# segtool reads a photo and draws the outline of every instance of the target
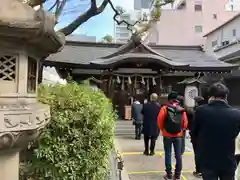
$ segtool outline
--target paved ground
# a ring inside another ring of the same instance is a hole
[[[118,121],[117,123],[116,132],[115,132],[118,143],[121,147],[121,152],[124,162],[124,166],[129,175],[131,180],[159,180],[163,179],[163,175],[165,174],[164,169],[165,169],[164,164],[164,156],[162,142],[162,137],[159,137],[156,147],[156,156],[145,156],[142,154],[143,150],[143,140],[134,140],[134,128],[130,121]],[[192,172],[194,169],[194,163],[192,149],[191,144],[187,138],[186,147],[186,152],[183,157],[183,171],[182,180],[193,180],[197,179],[192,176]],[[174,157],[173,159],[173,165],[174,163]]]

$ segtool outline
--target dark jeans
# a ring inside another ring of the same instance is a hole
[[[185,142],[186,134],[186,130],[184,130],[182,136],[182,144],[181,153],[184,154],[185,150]]]
[[[172,175],[172,158],[171,160],[172,154],[172,146],[173,144],[175,155],[176,160],[175,171],[175,176],[178,178],[180,178],[182,169],[182,137],[164,137],[163,141],[165,154],[165,163],[166,171],[167,175],[171,177]]]
[[[194,153],[195,167],[197,173],[201,173],[200,165],[200,161],[199,163],[200,159],[199,154],[197,150],[197,142],[196,138],[193,137],[191,133],[190,136],[191,134],[191,141]]]
[[[137,139],[141,139],[142,128],[142,124],[135,124],[135,138]]]
[[[145,152],[149,152],[149,140],[150,142],[150,151],[153,152],[154,152],[155,148],[155,146],[157,138],[156,136],[152,136],[144,135],[144,142],[145,148]]]
[[[203,180],[234,180],[235,178],[235,171],[221,171],[211,170],[207,170],[203,172]]]

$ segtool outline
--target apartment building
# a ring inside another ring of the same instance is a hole
[[[134,0],[134,8],[135,10],[148,9],[150,5],[154,0]]]
[[[228,0],[176,0],[174,4],[172,9],[163,9],[161,14],[160,21],[154,26],[145,41],[152,44],[169,45],[204,45],[204,40],[203,35],[222,24],[226,21],[230,19],[237,14],[236,8],[234,6],[234,2],[231,0],[231,2]]]
[[[219,59],[225,61],[233,63],[239,63],[240,65],[240,13],[239,13],[229,20],[225,22],[208,33],[203,36],[206,38],[205,49],[206,53],[213,55]]]
[[[238,13],[238,14],[206,34],[204,36],[206,41],[205,42],[205,49],[204,49],[206,53],[212,56],[215,56],[216,58],[225,62],[236,64],[240,64],[240,13]],[[238,95],[240,90],[240,84],[238,83],[240,80],[240,71],[238,70],[234,70],[230,75],[226,75],[224,79],[227,85],[230,90],[230,93],[228,99],[231,103],[231,105],[238,105],[240,98]]]
[[[130,39],[132,35],[131,31],[127,29],[127,24],[123,23],[122,22],[119,26],[115,21],[114,24],[114,38],[116,43],[126,43]],[[134,10],[122,13],[119,17],[119,21],[124,20],[129,23],[133,24],[138,20],[141,18],[141,19],[145,16],[149,16],[149,10],[147,9],[142,9],[140,10]]]
[[[123,23],[122,22],[119,26],[115,21],[114,24],[114,38],[116,43],[126,43],[130,38],[132,34],[130,33],[132,32],[127,29],[127,24]],[[131,22],[131,14],[126,12],[122,14],[121,14],[119,18],[120,21],[124,20],[128,22]]]

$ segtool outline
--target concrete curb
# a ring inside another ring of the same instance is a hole
[[[121,171],[122,179],[123,180],[130,180],[130,178],[124,165],[122,172]],[[115,152],[118,153],[122,152],[121,146],[119,144],[116,138],[114,138],[114,140]]]

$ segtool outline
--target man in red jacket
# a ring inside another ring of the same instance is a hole
[[[175,170],[174,179],[180,179],[181,175],[182,167],[182,140],[183,130],[187,128],[188,121],[187,118],[185,110],[180,105],[178,99],[177,101],[178,93],[176,92],[171,92],[168,96],[168,103],[162,107],[159,113],[158,118],[158,125],[161,131],[162,131],[164,148],[165,154],[165,162],[166,174],[164,178],[167,179],[171,179],[173,178],[172,171],[172,165],[171,161],[172,153],[172,144],[174,147],[176,162]]]

